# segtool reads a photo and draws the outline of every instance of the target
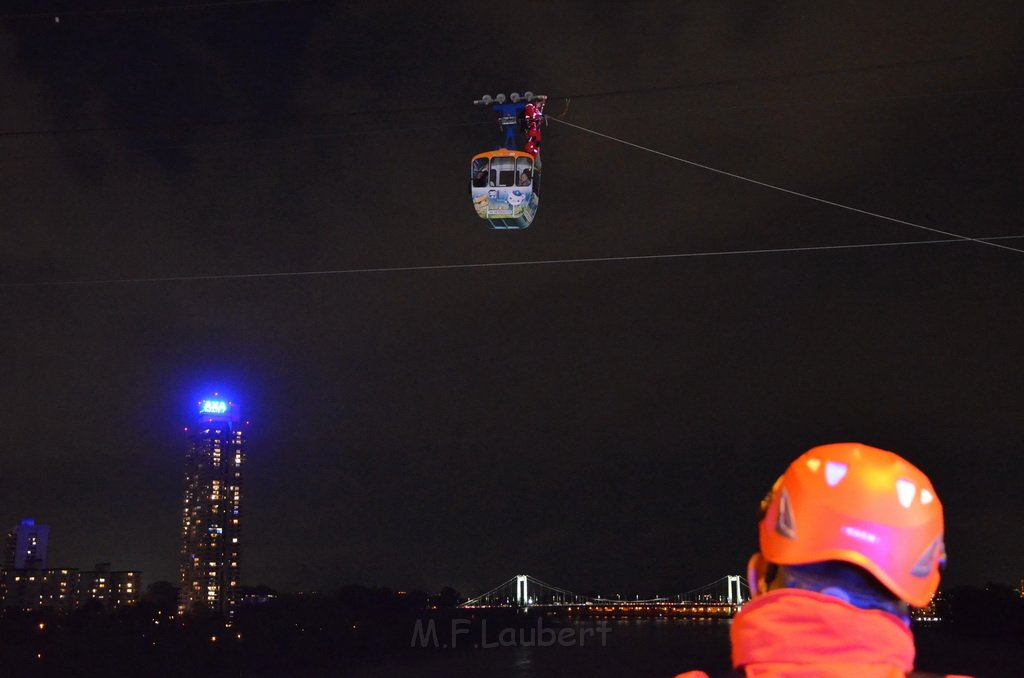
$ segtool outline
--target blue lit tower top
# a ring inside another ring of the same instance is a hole
[[[215,396],[207,398],[197,402],[199,422],[200,424],[217,422],[223,422],[238,423],[240,419],[237,405],[232,401]]]

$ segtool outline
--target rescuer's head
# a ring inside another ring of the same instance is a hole
[[[915,466],[892,452],[856,443],[836,443],[813,448],[792,462],[761,503],[760,552],[751,558],[748,578],[755,595],[782,584],[828,592],[829,578],[840,577],[839,592],[876,587],[911,605],[923,608],[937,589],[945,561],[943,509],[929,478]],[[856,582],[857,573],[870,573],[867,584]],[[779,571],[799,583],[780,582]],[[800,581],[811,583],[801,587]]]

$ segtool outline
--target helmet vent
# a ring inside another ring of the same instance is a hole
[[[905,508],[909,508],[913,501],[917,488],[912,482],[902,479],[898,479],[896,485],[900,504]]]
[[[832,487],[836,486],[845,476],[848,470],[848,466],[843,463],[831,461],[826,463],[825,471],[826,481],[829,486]]]
[[[777,520],[775,528],[778,533],[789,539],[796,539],[796,528],[790,501],[787,490],[784,487],[781,491]]]
[[[942,538],[941,536],[935,539],[919,559],[911,571],[912,576],[921,578],[928,577],[936,560],[944,549]]]

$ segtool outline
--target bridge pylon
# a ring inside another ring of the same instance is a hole
[[[735,605],[742,605],[744,601],[741,588],[739,575],[729,575],[727,578],[727,603]]]
[[[528,584],[528,575],[516,575],[515,580],[516,593],[515,597],[516,603],[519,607],[527,607],[530,603],[527,586]]]

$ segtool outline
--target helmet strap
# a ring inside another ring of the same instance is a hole
[[[774,570],[778,569],[774,565],[765,560],[761,553],[757,552],[751,556],[748,562],[747,575],[748,584],[750,588],[751,597],[754,598],[767,592],[769,583],[774,577],[775,572],[769,572],[769,569]]]

